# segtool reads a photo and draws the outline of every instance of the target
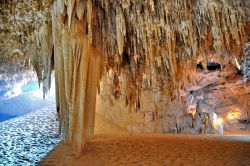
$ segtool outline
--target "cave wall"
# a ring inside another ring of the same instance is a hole
[[[110,69],[102,78],[100,86],[100,92],[97,98],[97,112],[103,115],[110,120],[132,132],[155,132],[166,133],[170,132],[175,133],[179,132],[176,123],[183,132],[195,132],[190,130],[192,123],[191,116],[186,113],[184,106],[184,98],[191,87],[197,85],[196,76],[196,64],[201,62],[206,65],[207,61],[214,61],[220,64],[222,68],[231,65],[236,66],[235,58],[240,61],[243,54],[246,41],[249,34],[249,2],[235,1],[190,1],[180,2],[174,1],[164,2],[160,1],[158,2],[150,1],[138,4],[139,3],[127,2],[129,7],[125,8],[123,3],[123,15],[126,21],[126,32],[129,36],[125,36],[125,48],[121,65],[119,67],[119,58],[115,58],[115,68]],[[137,8],[137,13],[133,13],[133,7]],[[125,50],[128,45],[129,47],[130,54]],[[119,76],[119,81],[115,81],[117,76]],[[116,36],[119,44],[119,35]],[[144,47],[143,51],[137,50]]]

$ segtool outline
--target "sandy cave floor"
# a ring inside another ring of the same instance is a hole
[[[94,138],[90,142],[86,144],[84,151],[81,155],[77,156],[73,151],[70,145],[66,145],[62,142],[47,156],[45,160],[40,163],[40,165],[45,166],[55,165],[76,166],[82,165],[87,166],[136,165],[140,166],[149,165],[171,165],[181,165],[185,166],[189,165],[216,166],[220,165],[235,166],[250,166],[250,132],[240,133],[230,133],[223,135],[179,135],[141,134],[131,135],[106,120],[100,119],[101,117],[97,115],[97,122],[95,130],[96,134]]]

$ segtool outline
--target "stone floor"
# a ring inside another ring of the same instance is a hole
[[[6,121],[0,123],[0,166],[5,165],[12,165],[10,166],[16,165],[20,166],[25,165],[25,166],[32,165],[37,165],[39,161],[43,159],[62,139],[57,135],[59,125],[56,119],[56,112],[54,108],[53,108],[36,111],[23,116]]]

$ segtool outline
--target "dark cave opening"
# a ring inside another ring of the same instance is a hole
[[[200,70],[204,70],[204,69],[201,62],[199,62],[196,67],[196,69]]]
[[[213,62],[208,62],[207,65],[207,69],[210,70],[221,70],[221,65],[219,63]]]

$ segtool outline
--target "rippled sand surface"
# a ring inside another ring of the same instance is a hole
[[[131,136],[127,135],[113,136],[103,135],[101,136],[97,136],[86,145],[82,154],[78,156],[74,153],[71,147],[62,143],[54,150],[53,150],[41,164],[43,166],[118,166],[250,166],[250,142],[248,142],[237,140],[227,140],[218,138],[202,137],[178,135],[139,135]]]
[[[62,139],[57,135],[59,126],[56,120],[56,112],[54,108],[49,109],[36,111],[28,114],[21,117],[15,118],[8,121],[2,122],[0,124],[0,165],[19,165],[17,166],[26,165],[24,166],[33,165],[37,165],[39,161],[45,157]]]
[[[82,154],[79,155],[75,154],[70,145],[65,145],[62,141],[40,164],[43,166],[117,166],[173,166],[177,165],[188,166],[250,166],[250,132],[239,133],[235,132],[222,135],[175,135],[168,134],[164,135],[158,134],[131,134],[120,128],[97,114],[96,116],[95,131],[95,137],[91,141],[87,143]]]
[[[168,134],[164,135],[156,134],[132,134],[128,133],[117,126],[97,115],[96,118],[95,132],[96,134],[94,138],[85,145],[83,153],[79,155],[75,154],[70,145],[66,145],[62,142],[39,164],[43,166],[250,166],[250,132],[240,133],[230,133],[223,135],[174,135]]]

